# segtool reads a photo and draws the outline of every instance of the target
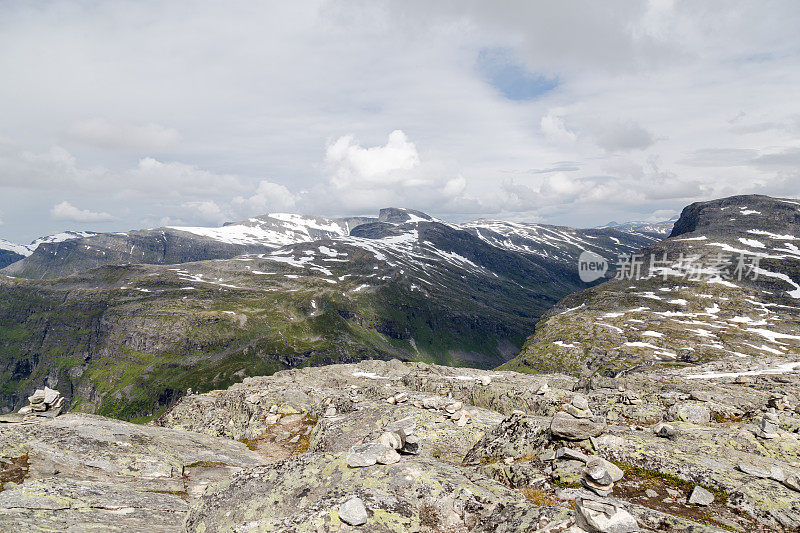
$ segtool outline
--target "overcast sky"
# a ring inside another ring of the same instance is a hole
[[[163,225],[212,225],[278,210],[328,215],[373,213],[382,206],[410,206],[453,221],[489,217],[594,227],[611,220],[666,220],[690,202],[746,192],[800,197],[800,9],[797,2],[678,2],[666,1],[506,2],[438,1],[290,2],[3,1],[0,9],[0,237],[19,242],[64,229],[115,231]]]

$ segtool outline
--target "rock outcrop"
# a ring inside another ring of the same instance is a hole
[[[85,529],[211,532],[218,531],[340,531],[510,531],[709,531],[786,532],[800,529],[800,416],[794,409],[800,390],[799,373],[752,375],[745,384],[734,377],[688,379],[680,368],[651,369],[619,378],[583,380],[556,374],[541,376],[444,367],[393,360],[282,371],[270,377],[250,378],[225,390],[186,395],[153,426],[135,425],[90,415],[66,414],[56,418],[28,417],[24,422],[0,424],[3,487],[0,491],[0,529]],[[604,420],[590,433],[561,432],[552,422],[566,413],[575,420]],[[765,415],[771,424],[768,439],[760,435]],[[702,406],[709,416],[693,416],[699,410],[685,406]]]

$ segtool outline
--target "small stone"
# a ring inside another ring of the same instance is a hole
[[[542,382],[542,383],[538,385],[535,389],[535,394],[539,395],[543,395],[547,393],[549,390],[549,386],[547,382]]]
[[[708,402],[712,399],[708,392],[700,390],[696,390],[694,391],[690,391],[689,395],[690,399],[703,402]]]
[[[594,533],[634,533],[640,531],[638,524],[632,515],[620,507],[611,504],[580,498],[575,501],[575,515],[576,525],[583,530]]]
[[[570,404],[565,404],[563,407],[563,411],[577,418],[589,418],[592,413],[588,410],[582,410]]]
[[[368,517],[366,509],[362,500],[357,497],[353,497],[346,502],[340,505],[337,510],[340,520],[350,525],[355,526],[364,525],[367,521]]]
[[[384,452],[376,457],[376,461],[378,464],[387,465],[394,464],[400,461],[401,457],[399,453],[395,449],[391,448],[387,448]]]
[[[378,442],[394,450],[402,449],[404,443],[400,435],[394,432],[389,432],[385,432],[379,437]]]
[[[646,489],[645,494],[648,498],[656,498],[660,495],[655,490],[651,489]]]
[[[269,412],[272,414],[274,414],[278,412],[278,406],[274,404],[270,407]]]
[[[23,415],[26,414],[30,413],[32,411],[32,407],[29,405],[30,406],[25,406],[20,409],[19,409],[18,413]]]
[[[489,376],[482,376],[480,379],[481,383],[483,386],[487,386],[491,384],[492,378]]]
[[[770,468],[770,478],[776,481],[780,482],[784,482],[786,476],[783,470],[780,467],[774,466]]]
[[[585,411],[589,409],[589,405],[588,400],[584,397],[579,395],[575,395],[572,400],[571,404],[578,409]]]
[[[409,454],[415,455],[419,453],[420,443],[419,438],[415,435],[408,435],[404,445],[400,451],[404,453]]]
[[[591,466],[587,465],[584,471],[584,475],[589,479],[599,485],[605,486],[610,485],[613,483],[612,477],[605,467],[601,464],[595,464]]]
[[[385,400],[387,404],[388,403],[391,404],[395,404],[397,403],[395,397],[393,396],[391,396]]]
[[[553,436],[563,438],[569,440],[584,440],[594,436],[600,435],[606,428],[606,422],[604,417],[578,418],[559,410],[554,416],[551,422],[550,430]]]
[[[352,468],[364,467],[368,467],[376,464],[379,457],[388,451],[393,449],[379,443],[368,443],[351,447],[346,459],[347,465]]]
[[[612,493],[614,485],[613,483],[606,484],[604,485],[596,482],[588,478],[584,477],[580,479],[583,486],[589,489],[593,492],[600,496],[605,497],[609,496]]]
[[[328,418],[336,416],[337,412],[336,408],[334,406],[330,406],[326,408],[324,415],[324,417]]]
[[[61,396],[58,390],[48,388],[50,387],[45,386],[44,391],[44,397],[43,402],[48,405],[53,405],[60,396]]]
[[[552,450],[546,450],[546,451],[542,453],[539,457],[540,461],[544,462],[551,461],[556,459],[556,452]]]
[[[662,422],[660,422],[654,426],[653,430],[656,436],[663,438],[674,439],[677,433],[675,429],[672,425]]]
[[[580,451],[571,448],[565,447],[561,447],[555,451],[555,458],[569,460],[567,459],[576,460],[586,463],[588,461],[588,457]]]
[[[44,389],[37,389],[32,395],[28,397],[29,403],[34,404],[42,403],[44,401],[45,393]]]
[[[695,505],[706,506],[711,505],[714,501],[714,494],[700,486],[695,486],[689,498],[688,503]]]
[[[276,424],[279,420],[281,415],[277,414],[273,414],[265,417],[265,422],[267,425],[271,425]]]
[[[760,478],[769,478],[771,474],[770,471],[760,467],[746,463],[741,462],[737,465],[739,470],[749,475]]]
[[[611,477],[611,482],[616,482],[622,479],[625,473],[616,465],[598,456],[590,456],[586,462],[588,467],[592,467],[599,464],[606,470]]]
[[[394,396],[395,402],[397,404],[405,402],[408,400],[408,394],[405,392],[400,392]]]
[[[454,402],[445,406],[445,410],[449,413],[454,413],[457,411],[461,410],[463,406],[462,402]]]

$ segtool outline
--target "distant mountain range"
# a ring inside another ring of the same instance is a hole
[[[452,225],[411,209],[387,208],[376,217],[333,219],[286,214],[265,215],[216,228],[176,227],[81,236],[59,242],[41,243],[29,256],[5,268],[0,277],[0,350],[7,354],[1,365],[0,401],[8,409],[19,405],[34,385],[54,384],[81,410],[129,418],[152,415],[188,388],[203,390],[225,386],[248,375],[267,374],[280,368],[373,358],[394,358],[493,368],[516,355],[540,316],[564,296],[587,286],[578,278],[577,258],[585,249],[612,260],[655,242],[656,237],[612,229],[585,229],[485,220]]]

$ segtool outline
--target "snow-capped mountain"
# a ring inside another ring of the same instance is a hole
[[[508,368],[547,371],[555,361],[571,361],[576,374],[586,365],[606,373],[623,372],[638,365],[666,362],[679,364],[712,362],[730,366],[730,360],[740,367],[775,358],[782,364],[800,362],[800,201],[750,195],[693,204],[684,209],[669,238],[641,250],[620,272],[620,278],[567,297],[542,319],[520,356],[508,364]]]
[[[656,222],[636,221],[632,221],[620,223],[616,222],[612,222],[598,227],[598,229],[615,229],[626,233],[637,234],[662,239],[667,237],[672,230],[674,224],[678,219],[678,215],[666,221]]]
[[[301,242],[306,242],[326,238],[348,235],[352,229],[361,224],[375,220],[361,217],[331,219],[313,216],[284,213],[273,213],[239,222],[227,224],[221,227],[192,227],[172,226],[167,229],[193,234],[233,245],[261,245],[273,248]]]
[[[95,232],[75,231],[67,231],[39,238],[26,245],[18,244],[0,238],[0,269],[33,254],[40,244],[47,243],[57,243],[90,236],[96,234]]]
[[[411,227],[403,224],[434,224],[472,234],[488,245],[513,253],[553,260],[572,267],[582,250],[591,250],[611,260],[621,254],[627,254],[656,240],[654,236],[611,229],[580,230],[564,227],[482,220],[460,225],[443,222],[421,212],[403,208],[388,208],[380,211],[378,217],[328,218],[295,214],[275,213],[217,227],[192,227],[176,226],[119,233],[76,235],[66,241],[54,239],[40,243],[29,257],[6,268],[5,274],[29,278],[58,277],[109,264],[175,264],[213,259],[230,259],[243,254],[264,254],[293,244],[315,242],[324,239],[345,239],[357,235],[373,239],[376,235],[398,237],[405,231],[412,231]],[[367,225],[369,229],[358,233]]]

